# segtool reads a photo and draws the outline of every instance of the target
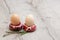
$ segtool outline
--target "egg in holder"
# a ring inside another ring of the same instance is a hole
[[[11,21],[10,19],[11,22],[9,26],[9,29],[13,31],[18,31],[22,29],[22,25],[20,21],[19,16],[15,14],[14,13],[11,17]]]
[[[34,23],[33,15],[29,15],[27,16],[26,17],[25,22],[23,26],[23,30],[27,32],[32,32],[36,30],[36,25]]]

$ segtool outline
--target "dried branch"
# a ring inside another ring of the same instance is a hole
[[[7,34],[3,35],[3,37],[5,37],[12,34],[20,34],[21,36],[27,33],[28,32],[22,31],[6,31]]]

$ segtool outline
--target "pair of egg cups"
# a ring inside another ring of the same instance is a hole
[[[36,30],[36,25],[35,24],[31,26],[28,26],[24,24],[18,23],[20,24],[16,25],[11,24],[9,25],[9,29],[12,31],[18,31],[23,30],[27,32],[32,32]]]
[[[23,30],[27,32],[32,32],[36,30],[36,25],[34,23],[32,24],[33,21],[32,21],[29,19],[29,16],[27,20],[26,23],[23,24],[20,22],[18,20],[19,20],[18,17],[16,15],[12,15],[11,20],[12,22],[15,21],[15,23],[17,23],[17,21],[18,21],[18,24],[17,25],[15,25],[13,23],[10,23],[9,28],[11,31],[20,31],[20,30]],[[28,25],[26,25],[26,23],[28,24],[28,21],[30,20],[30,24],[32,24],[32,25],[29,26]],[[29,19],[29,20],[28,19]],[[17,21],[16,20],[17,20]]]

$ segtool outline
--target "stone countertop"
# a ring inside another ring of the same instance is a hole
[[[60,40],[60,0],[0,0],[0,40],[56,40]],[[34,19],[35,23],[37,26],[37,30],[34,32],[26,34],[22,36],[21,36],[18,34],[13,34],[6,37],[3,37],[3,35],[7,33],[5,32],[9,30],[8,27],[10,20],[11,13],[12,15],[14,13],[18,14],[22,22],[23,23],[24,23],[25,17],[30,14],[33,14],[34,15]],[[19,38],[20,38],[21,39],[19,39]]]

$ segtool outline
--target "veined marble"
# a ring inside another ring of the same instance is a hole
[[[22,40],[60,40],[60,0],[0,0],[0,40],[19,40],[20,37],[21,39]],[[19,15],[21,19],[22,23],[24,23],[25,17],[26,16],[29,14],[33,14],[34,15],[35,23],[37,26],[37,30],[35,32],[26,34],[22,36],[16,34],[10,35],[6,37],[2,37],[6,32],[7,30],[8,32],[8,27],[10,20],[9,22],[10,18],[10,17],[12,13],[15,13]],[[16,36],[17,36],[17,37],[16,38]]]

